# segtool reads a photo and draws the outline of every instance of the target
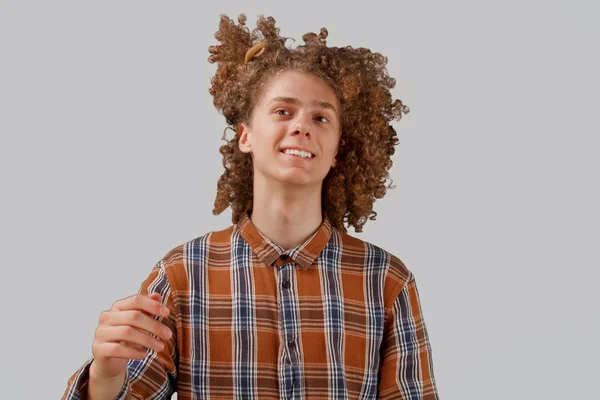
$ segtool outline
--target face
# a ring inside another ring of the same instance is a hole
[[[282,71],[270,81],[257,102],[250,123],[241,123],[239,146],[241,151],[252,155],[255,179],[258,173],[267,181],[273,180],[294,185],[306,185],[319,187],[330,169],[335,163],[340,134],[340,111],[335,92],[323,79],[313,74],[297,71]],[[293,154],[287,154],[283,151],[290,148],[300,148],[312,153],[311,158],[301,158]]]

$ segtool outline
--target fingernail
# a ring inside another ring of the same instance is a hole
[[[168,315],[170,311],[168,307],[163,306],[162,308],[161,306],[161,312],[164,316],[168,316]]]
[[[171,330],[167,328],[163,329],[163,335],[165,339],[170,339],[172,334]]]

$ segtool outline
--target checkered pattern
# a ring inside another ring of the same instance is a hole
[[[420,304],[415,278],[400,259],[380,248],[336,229],[323,212],[323,221],[318,230],[300,246],[287,251],[263,236],[256,228],[246,213],[238,223],[222,231],[210,232],[172,249],[154,267],[141,286],[140,294],[159,293],[172,312],[168,318],[155,317],[171,328],[174,334],[160,353],[149,350],[145,360],[129,360],[126,380],[117,399],[166,399],[176,390],[179,400],[240,398],[249,399],[439,399],[434,377],[431,347]],[[70,378],[63,399],[84,399],[89,376],[90,357]]]

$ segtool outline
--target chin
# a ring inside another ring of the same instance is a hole
[[[294,184],[301,185],[314,185],[318,183],[318,181],[315,181],[315,177],[311,177],[306,171],[279,171],[276,179],[284,183]]]

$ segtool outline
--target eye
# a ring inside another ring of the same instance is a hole
[[[317,117],[317,119],[322,119],[325,121],[319,121],[324,123],[329,121],[328,120],[326,117],[320,116],[321,117]]]
[[[286,115],[281,113],[283,112],[284,113],[288,113],[288,114],[290,113],[286,110],[282,109],[279,109],[274,112],[279,115]]]

